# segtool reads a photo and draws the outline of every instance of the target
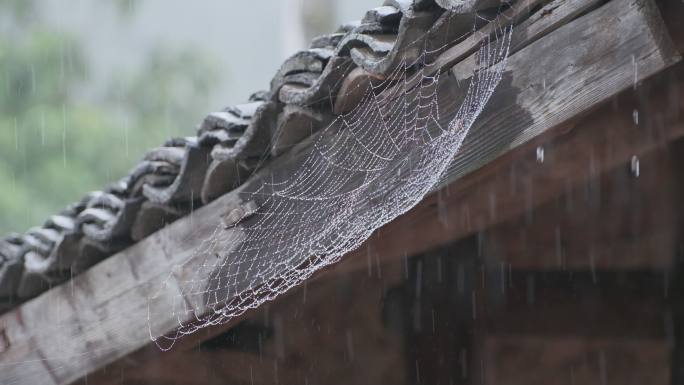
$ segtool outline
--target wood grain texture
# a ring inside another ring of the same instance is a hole
[[[483,360],[486,364],[486,373],[483,383],[487,385],[496,385],[504,383],[514,385],[540,385],[593,384],[612,383],[628,385],[638,385],[646,383],[654,385],[670,385],[670,349],[666,340],[634,339],[586,339],[569,336],[561,336],[553,338],[541,338],[533,336],[513,336],[487,337],[483,342]]]
[[[552,34],[531,44],[509,58],[506,73],[497,91],[473,127],[447,173],[445,184],[491,161],[501,154],[526,142],[550,128],[586,111],[619,92],[633,86],[641,80],[678,61],[680,57],[671,41],[653,3],[636,1],[614,1],[562,27]],[[472,63],[467,60],[455,65],[451,72],[459,79],[470,75]]]
[[[383,303],[388,291],[404,281],[404,266],[399,263],[392,267],[384,268],[381,274],[370,275],[365,271],[338,275],[329,279],[311,282],[290,291],[277,301],[260,308],[229,332],[206,341],[169,352],[149,351],[143,359],[127,359],[90,375],[77,384],[117,385],[122,384],[150,385],[155,384],[183,385],[199,384],[331,384],[408,384],[405,372],[399,369],[405,362],[403,341],[399,330],[388,327]]]
[[[240,205],[239,188],[95,266],[83,274],[0,317],[0,328],[6,337],[7,345],[0,353],[0,383],[67,384],[148,344],[150,328],[155,334],[173,331],[180,320],[168,310],[166,301],[183,296],[178,285],[205,255],[193,255],[202,241],[215,232],[226,209]],[[500,89],[470,135],[447,180],[451,182],[632,85],[635,77],[640,80],[663,69],[678,59],[666,35],[650,1],[615,0],[605,6],[539,39],[511,57],[508,70]],[[446,239],[443,231],[424,235],[436,221],[436,194],[410,215],[381,230],[382,242],[370,244],[383,256],[394,257],[403,255],[407,248],[392,246],[392,239],[402,239],[420,246],[433,245]],[[307,152],[302,144],[256,175],[254,181],[274,173],[289,173]],[[197,298],[186,298],[197,313],[205,312]],[[234,237],[239,227],[219,232],[218,237]],[[457,78],[470,65],[466,62],[452,71]],[[415,223],[425,226],[420,237],[415,232]],[[365,259],[358,250],[348,257]],[[159,315],[168,314],[147,320],[147,313]],[[164,291],[151,301],[151,297],[159,292],[160,286]],[[459,210],[455,218],[463,217]]]
[[[493,385],[504,383],[532,385],[551,384],[671,384],[670,376],[673,366],[668,328],[663,320],[668,318],[673,304],[661,294],[663,280],[662,275],[643,273],[607,273],[599,275],[598,282],[590,278],[589,273],[571,278],[562,272],[552,274],[523,272],[514,272],[504,295],[498,288],[492,288],[493,277],[488,277],[488,290],[499,293],[506,300],[495,300],[496,296],[483,297],[487,309],[485,325],[474,338],[473,344],[481,348],[479,360],[473,363],[473,371],[484,374],[478,383]]]
[[[679,202],[681,194],[677,185],[682,170],[669,147],[639,157],[640,176],[631,174],[628,164],[593,178],[588,177],[586,181],[566,190],[562,196],[539,207],[527,215],[521,215],[515,219],[487,229],[482,234],[482,257],[488,265],[497,266],[503,264],[513,269],[544,271],[568,270],[575,271],[617,271],[646,270],[667,271],[673,267],[674,260],[673,256],[680,240],[678,221],[683,217]]]

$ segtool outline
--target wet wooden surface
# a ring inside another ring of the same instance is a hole
[[[640,80],[664,69],[678,59],[664,32],[663,27],[650,1],[633,2],[616,0],[529,45],[511,57],[509,70],[499,91],[479,122],[448,180],[471,173],[468,178],[459,179],[460,192],[456,195],[448,187],[428,198],[413,211],[384,228],[364,247],[346,257],[366,267],[368,249],[377,254],[372,257],[384,262],[429,249],[530,210],[564,191],[567,177],[582,178],[588,167],[574,160],[581,159],[567,147],[566,162],[560,162],[555,179],[542,172],[542,167],[525,170],[526,178],[520,178],[522,169],[492,174],[489,162],[532,140],[569,141],[585,132],[578,130],[562,137],[559,125],[634,84],[634,77]],[[85,273],[2,316],[0,326],[5,342],[0,351],[0,382],[11,383],[28,379],[32,383],[57,384],[70,383],[149,344],[148,326],[157,331],[173,331],[178,322],[176,316],[165,308],[165,301],[148,301],[159,283],[166,281],[169,298],[181,296],[177,281],[184,271],[169,272],[169,267],[185,262],[193,255],[200,242],[214,231],[224,208],[240,203],[234,191],[94,267]],[[645,153],[680,135],[681,123],[674,122],[661,129],[666,133],[654,137],[641,131],[625,140],[621,152],[608,145],[599,162],[599,171],[619,166],[634,153]],[[604,127],[596,133],[612,139],[621,126],[612,131]],[[519,179],[521,195],[504,194]],[[153,314],[169,316],[146,319],[149,305]],[[543,75],[549,72],[555,74],[552,85]],[[516,156],[524,158],[528,147],[522,147]],[[592,134],[577,145],[597,140]],[[288,167],[286,159],[273,167]],[[462,76],[464,69],[455,69],[454,76]],[[288,157],[296,157],[301,152],[293,151]],[[574,41],[576,35],[587,38]],[[635,73],[632,59],[638,63]],[[532,204],[524,204],[531,196]],[[266,169],[263,175],[274,170]]]

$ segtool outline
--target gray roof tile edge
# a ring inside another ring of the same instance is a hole
[[[314,38],[309,49],[298,52],[285,61],[272,80],[271,89],[251,95],[248,102],[208,114],[197,128],[197,136],[188,138],[172,138],[161,147],[153,150],[123,178],[101,191],[92,192],[51,218],[41,227],[30,230],[24,235],[13,234],[0,239],[0,312],[6,311],[79,273],[188,213],[190,207],[198,207],[238,187],[265,161],[282,153],[331,121],[334,117],[335,105],[345,95],[337,95],[344,79],[357,67],[375,77],[382,78],[412,52],[411,47],[436,34],[446,37],[464,32],[457,28],[445,28],[454,17],[458,20],[458,10],[445,11],[444,7],[457,9],[451,0],[387,0],[379,7],[368,11],[361,22],[345,24],[335,33]],[[469,11],[490,0],[468,0]],[[309,133],[300,130],[304,124]]]

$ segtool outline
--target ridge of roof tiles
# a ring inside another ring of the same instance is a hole
[[[477,19],[473,13],[498,5],[501,0],[386,0],[382,5],[367,12],[361,20],[342,25],[336,32],[314,38],[309,47],[286,59],[271,81],[270,90],[254,93],[247,102],[208,114],[197,128],[196,136],[170,139],[161,146],[149,151],[127,176],[99,191],[91,192],[47,220],[42,226],[31,228],[24,234],[11,234],[0,239],[0,312],[7,310],[67,280],[98,262],[135,243],[200,206],[238,187],[266,160],[281,154],[330,122],[335,115],[349,110],[361,99],[351,91],[353,85],[384,77],[407,56],[419,55],[422,49],[437,50],[446,41],[454,41],[470,32]]]

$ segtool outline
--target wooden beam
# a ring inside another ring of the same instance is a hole
[[[291,290],[276,301],[260,308],[226,334],[218,335],[210,340],[183,346],[166,353],[155,348],[147,349],[144,355],[136,354],[135,359],[125,359],[88,375],[77,385],[160,384],[178,385],[201,384],[303,384],[307,383],[328,384],[409,384],[406,371],[396,369],[404,365],[404,340],[399,326],[391,327],[387,323],[403,321],[392,318],[397,314],[385,314],[384,305],[388,290],[405,283],[404,266],[400,262],[369,275],[366,271],[335,275],[324,280],[317,280]]]
[[[608,383],[631,384],[669,384],[672,367],[671,314],[673,307],[671,300],[663,296],[662,287],[665,279],[663,275],[644,273],[602,273],[596,282],[588,274],[571,276],[567,273],[515,273],[505,293],[493,288],[502,298],[487,301],[488,296],[482,296],[486,312],[481,323],[486,325],[473,338],[473,346],[479,348],[477,357],[472,358],[473,372],[481,374],[478,383],[495,385],[502,382],[526,385]]]
[[[148,344],[150,328],[156,333],[173,331],[178,324],[192,319],[179,319],[168,306],[168,301],[184,298],[178,284],[193,272],[193,263],[200,263],[206,255],[196,255],[202,242],[214,232],[223,217],[242,205],[238,189],[95,266],[86,272],[0,317],[0,335],[6,336],[0,356],[0,382],[8,384],[22,382],[49,384],[69,383]],[[626,88],[634,83],[662,70],[679,59],[671,45],[650,0],[614,0],[603,7],[582,17],[527,46],[510,58],[510,67],[499,90],[470,136],[450,175],[449,182],[464,175]],[[451,233],[464,216],[461,210],[447,220],[451,227],[439,228],[435,235],[425,234],[439,221],[436,196],[427,199],[411,216],[400,219],[379,234],[371,243],[379,253],[392,257],[402,256],[407,248],[391,246],[390,237],[405,235],[405,242],[417,241],[421,248],[449,240],[445,230]],[[286,173],[306,151],[300,147],[282,157],[252,179],[251,186],[272,173]],[[199,313],[203,312],[202,299],[189,297],[188,302]],[[452,72],[459,78],[470,64],[466,63]],[[231,238],[239,228],[219,233],[219,237]],[[349,257],[365,259],[364,251],[356,251]],[[246,277],[234,289],[245,287],[252,278]],[[471,223],[471,229],[481,226],[477,215]],[[481,194],[476,186],[470,194]],[[420,232],[414,226],[419,223]]]
[[[504,150],[499,159],[453,182],[445,181],[443,188],[425,199],[410,212],[382,228],[361,248],[347,256],[361,262],[368,250],[372,250],[382,262],[421,253],[523,215],[529,216],[535,208],[612,169],[629,170],[629,162],[633,156],[641,157],[684,135],[684,120],[679,112],[684,108],[684,66],[679,65],[640,85],[636,91],[629,90],[589,114],[558,125],[511,151]],[[544,162],[537,159],[537,149],[543,152]],[[634,121],[635,110],[639,116],[639,126]],[[485,125],[482,130],[493,128]]]
[[[588,339],[575,336],[544,336],[497,335],[499,336],[485,336],[481,342],[483,347],[484,378],[482,384],[495,385],[503,383],[514,385],[597,384],[606,383],[637,385],[646,383],[654,385],[671,385],[671,369],[670,347],[666,339],[638,339],[628,337],[607,339],[592,338]],[[620,322],[620,318],[613,321]]]
[[[587,271],[608,270],[646,270],[667,271],[673,267],[675,253],[682,238],[678,224],[684,216],[679,203],[682,191],[680,191],[681,167],[671,153],[673,147],[665,147],[641,157],[634,158],[639,168],[639,175],[626,163],[610,172],[587,179],[558,197],[530,212],[511,220],[483,231],[481,238],[482,257],[489,266],[504,264],[507,268],[529,270],[583,270]]]

